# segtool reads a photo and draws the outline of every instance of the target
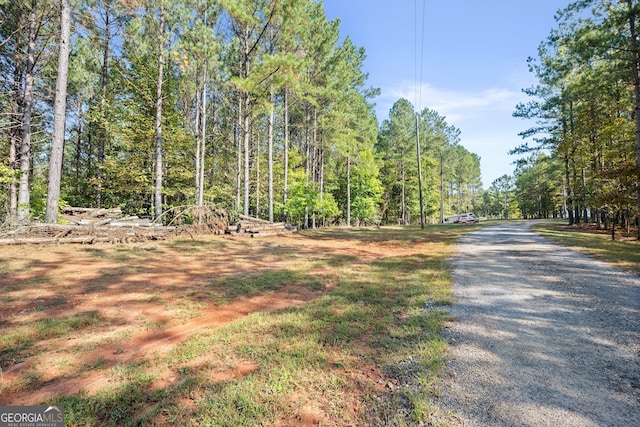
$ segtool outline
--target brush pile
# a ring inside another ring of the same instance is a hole
[[[223,208],[208,206],[185,206],[170,209],[155,221],[137,216],[124,216],[121,209],[66,207],[62,208],[59,224],[34,223],[0,234],[0,245],[75,243],[83,244],[106,243],[134,243],[152,240],[165,240],[169,235],[189,234],[192,238],[199,234],[225,234],[245,236],[249,237],[279,235],[290,233],[295,231],[291,226],[282,222],[276,223],[247,216],[240,215],[238,220],[232,222],[229,212]]]
[[[71,243],[90,244],[103,242],[116,243],[139,242],[150,240],[160,240],[166,238],[168,234],[174,230],[173,226],[164,226],[153,221],[135,216],[123,216],[121,209],[63,207],[60,224],[49,224],[35,223],[21,227],[0,235],[0,244],[34,244],[57,243]]]

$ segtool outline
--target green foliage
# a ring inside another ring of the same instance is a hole
[[[411,218],[420,219],[418,181],[418,169],[416,149],[416,125],[418,126],[423,176],[423,198],[425,202],[425,215],[433,218],[440,211],[439,206],[442,202],[443,215],[474,209],[480,203],[479,194],[481,189],[480,174],[480,160],[477,155],[468,151],[459,144],[460,130],[447,124],[445,118],[433,110],[425,109],[416,115],[411,104],[404,98],[395,103],[390,111],[389,118],[382,123],[376,146],[377,152],[382,159],[381,172],[384,185],[382,214],[386,222],[393,223],[397,221],[406,222]]]
[[[18,172],[18,171],[10,167],[0,163],[0,184],[5,184],[13,182],[17,182]]]
[[[290,193],[285,206],[285,210],[292,223],[302,223],[306,213],[307,213],[314,209],[318,196],[317,190],[307,183],[306,176],[303,170],[299,170],[290,175]]]
[[[536,120],[535,126],[523,132],[522,137],[534,137],[535,147],[526,143],[513,150],[513,154],[521,154],[536,150],[548,150],[551,160],[535,160],[518,170],[518,188],[522,214],[543,216],[564,211],[572,224],[584,220],[603,221],[603,211],[613,211],[625,216],[627,221],[639,214],[640,194],[637,185],[640,174],[640,163],[636,125],[632,112],[640,103],[634,87],[638,82],[634,76],[640,56],[637,30],[640,12],[634,2],[612,2],[605,0],[574,1],[558,13],[558,26],[539,47],[538,58],[530,60],[530,69],[539,80],[539,84],[525,91],[532,97],[531,103],[518,105],[514,116]],[[530,205],[531,198],[538,204],[535,208]]]
[[[154,202],[156,113],[158,61],[162,52],[164,75],[162,99],[162,200],[164,209],[199,202],[196,172],[203,165],[203,192],[205,201],[238,212],[253,210],[252,215],[266,216],[268,206],[275,207],[275,216],[287,214],[292,221],[302,225],[343,223],[350,214],[357,223],[395,222],[402,209],[408,218],[418,218],[417,164],[415,160],[414,134],[415,114],[409,102],[401,99],[392,112],[392,125],[382,127],[380,139],[372,101],[380,90],[368,87],[363,67],[367,52],[348,37],[340,37],[340,20],[328,21],[322,3],[312,0],[282,0],[274,3],[255,0],[177,0],[166,2],[76,1],[73,28],[80,37],[73,37],[69,69],[67,124],[61,192],[62,203],[83,206],[121,207],[128,214],[149,215]],[[56,64],[44,62],[36,67],[36,109],[32,125],[31,171],[31,213],[38,218],[44,210],[45,189],[42,171],[48,170],[47,142]],[[458,133],[433,111],[420,112],[423,162],[424,194],[429,215],[433,215],[439,196],[439,147],[458,145]],[[24,74],[25,35],[16,28],[26,28],[27,8],[16,2],[6,4],[6,18],[0,25],[0,36],[13,40],[0,46],[2,74],[10,77]],[[21,98],[10,78],[0,84],[8,96],[1,100],[0,155],[8,156],[7,141],[12,140],[10,121],[19,119],[21,112],[12,110]],[[38,3],[38,19],[42,19],[37,46],[44,59],[54,54],[57,28]],[[446,168],[446,189],[453,180],[464,186],[465,198],[473,179],[461,174],[476,166],[472,163]],[[166,36],[160,44],[159,8],[166,11]],[[13,173],[4,161],[0,173],[0,185],[12,179]],[[404,187],[404,207],[399,209],[400,187]],[[0,196],[1,205],[9,206],[7,193]],[[290,162],[285,173],[285,151]],[[353,166],[347,175],[347,161]],[[451,203],[455,195],[445,194]]]
[[[381,197],[383,190],[382,186],[378,177],[378,168],[371,149],[360,153],[357,164],[351,170],[351,202],[352,216],[357,219],[365,223],[379,223],[378,211],[378,207],[381,201]]]

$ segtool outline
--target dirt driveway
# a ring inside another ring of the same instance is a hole
[[[640,414],[640,278],[551,243],[529,231],[526,222],[482,229],[463,238],[454,261],[454,301],[450,313],[453,319],[446,333],[453,346],[451,360],[444,373],[438,399],[434,403],[447,413],[450,424],[471,426],[639,426]]]

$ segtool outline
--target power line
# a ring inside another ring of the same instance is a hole
[[[420,54],[418,57],[418,20],[419,16],[418,9],[418,0],[414,0],[414,76],[415,80],[414,95],[414,101],[416,110],[420,110],[420,105],[422,101],[423,62],[424,58],[424,42],[425,28],[426,4],[423,2],[422,13],[422,19],[420,35]]]
[[[425,24],[426,8],[426,1],[423,5],[422,24],[421,43],[420,66],[419,92],[419,105],[421,104],[423,74],[423,69],[424,47]]]

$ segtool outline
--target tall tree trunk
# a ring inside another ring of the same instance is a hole
[[[349,153],[347,156],[347,169],[346,173],[347,185],[347,226],[350,227],[351,225],[351,186],[350,188],[351,182],[350,178],[351,164],[351,158]]]
[[[256,206],[255,211],[255,217],[260,219],[260,204],[261,200],[260,193],[261,189],[260,164],[260,139],[254,135],[253,140],[254,140],[255,150],[254,149],[255,155],[254,162],[256,166],[256,178],[255,201]],[[255,129],[252,128],[252,131],[255,132]]]
[[[273,139],[274,117],[274,101],[275,103],[273,84],[270,87],[270,109],[268,129],[268,217],[269,221],[274,221],[274,215],[273,208],[274,210],[273,189]]]
[[[288,186],[289,146],[289,120],[288,97],[288,91],[289,90],[285,89],[284,100],[284,173],[283,194],[283,205],[286,207],[288,196]],[[283,218],[284,222],[287,222],[287,218],[286,209],[284,211]]]
[[[312,140],[312,146],[313,144],[312,153],[312,171],[311,173],[313,182],[319,182],[318,175],[319,167],[319,154],[317,138],[317,130],[318,126],[317,117],[317,107],[314,107],[313,115]],[[314,208],[311,214],[312,228],[315,229],[316,227],[316,211]]]
[[[250,96],[249,92],[245,92],[244,109],[244,208],[243,206],[244,215],[249,215],[250,172],[249,164],[250,156],[249,150],[250,126],[250,116],[249,112],[250,106]],[[249,28],[247,24],[245,28],[244,41],[244,73],[245,77],[249,77],[250,70],[249,57],[250,53],[249,38]]]
[[[102,206],[103,198],[104,156],[107,137],[106,122],[106,103],[108,80],[109,75],[108,70],[110,35],[110,7],[108,3],[105,6],[105,30],[101,74],[101,88],[100,111],[100,121],[98,129],[97,165],[97,187],[96,201],[98,206]]]
[[[633,75],[634,83],[635,105],[635,122],[636,144],[636,164],[639,172],[636,178],[638,211],[636,218],[636,223],[638,226],[637,237],[640,241],[640,211],[640,69],[640,55],[637,37],[636,24],[637,15],[633,6],[633,0],[627,0],[627,4],[629,13],[629,22],[631,46],[631,50],[633,62]]]
[[[244,115],[244,126],[243,130],[244,136],[243,148],[244,158],[244,198],[243,209],[244,215],[249,215],[250,172],[250,152],[249,148],[250,136],[250,123],[249,112],[250,96],[248,92],[243,95],[245,96]]]
[[[407,225],[406,193],[406,179],[405,162],[403,157],[401,164],[401,223],[403,225]]]
[[[241,173],[242,169],[242,143],[241,132],[243,119],[242,102],[242,96],[240,92],[238,92],[238,113],[235,136],[236,140],[236,147],[237,151],[236,156],[236,211],[240,213],[241,207],[242,185]]]
[[[31,5],[31,9],[28,18],[29,26],[27,60],[25,72],[25,84],[23,100],[22,139],[20,154],[20,173],[18,193],[17,220],[21,223],[27,222],[30,209],[30,195],[29,191],[30,173],[31,135],[31,120],[33,105],[33,92],[36,34],[36,0],[32,0]]]
[[[56,83],[56,88],[54,104],[54,124],[50,160],[49,177],[45,218],[45,223],[57,223],[61,180],[64,144],[66,113],[66,102],[68,71],[68,64],[70,48],[70,34],[71,12],[69,0],[60,0],[61,7],[60,22],[61,30]]]
[[[320,169],[319,174],[320,174],[319,178],[320,182],[319,181],[320,199],[320,204],[323,205],[324,193],[324,176],[325,156],[325,152],[324,148],[320,151]],[[322,220],[323,226],[325,226],[326,218],[323,214],[323,218]],[[324,136],[323,138],[323,143],[324,141]],[[324,143],[323,146],[324,147]]]
[[[307,103],[305,107],[305,147],[306,151],[305,156],[305,172],[306,188],[308,188],[310,179],[310,147],[311,143],[310,130],[310,120],[309,103]],[[309,206],[305,204],[304,227],[305,229],[309,227]]]
[[[163,78],[165,25],[165,11],[162,5],[160,11],[158,54],[158,73],[156,99],[155,137],[156,154],[155,189],[154,201],[155,203],[155,219],[159,218],[162,214],[162,193],[163,171],[162,129],[162,100]]]
[[[195,110],[195,119],[194,128],[195,132],[196,144],[194,153],[195,157],[195,169],[194,173],[195,191],[195,204],[197,205],[199,200],[200,178],[200,168],[201,164],[200,160],[200,156],[201,148],[200,150],[201,138],[201,107],[202,99],[201,101],[202,92],[196,89]]]
[[[10,118],[11,127],[9,137],[9,165],[13,172],[19,169],[17,154],[21,139],[21,127],[17,125],[21,122],[20,115],[20,100],[22,96],[21,91],[22,72],[17,62],[14,69],[14,82],[11,109],[11,120]],[[9,183],[9,220],[10,224],[14,224],[17,217],[17,200],[18,194],[17,183],[15,179],[11,179]]]
[[[441,151],[440,160],[440,208],[439,206],[440,212],[440,223],[443,224],[444,222],[444,195],[445,197],[444,188],[443,168],[444,162],[444,157]]]
[[[207,74],[206,63],[203,73],[203,86],[201,98],[202,109],[201,114],[200,139],[201,141],[199,145],[200,152],[197,158],[200,163],[197,169],[199,173],[197,195],[198,195],[197,202],[197,206],[203,206],[204,180],[205,159],[206,139],[206,119],[207,115],[206,112],[207,104],[206,100],[207,96]]]

